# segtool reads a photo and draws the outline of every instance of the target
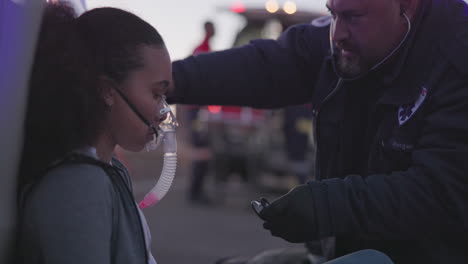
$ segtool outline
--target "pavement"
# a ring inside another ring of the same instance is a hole
[[[222,189],[213,182],[213,176],[208,175],[206,186],[208,195],[214,198],[218,197],[220,191],[227,199],[209,206],[205,205],[195,205],[187,201],[186,197],[190,176],[190,158],[184,155],[184,147],[179,147],[179,160],[176,177],[170,191],[162,201],[154,206],[144,210],[153,237],[152,252],[158,264],[187,263],[197,264],[214,263],[221,258],[237,256],[253,256],[265,250],[283,248],[300,248],[304,246],[291,244],[281,239],[273,237],[262,226],[262,222],[250,208],[250,201],[263,196],[272,199],[278,195],[261,192],[253,188],[250,184],[243,182],[237,177],[231,177]],[[123,161],[129,169],[133,179],[133,184],[136,200],[140,201],[146,192],[153,187],[160,174],[162,165],[162,153],[158,152],[140,153],[131,153],[120,150],[116,153]]]

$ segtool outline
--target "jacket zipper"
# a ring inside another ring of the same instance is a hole
[[[316,132],[315,134],[316,148],[315,158],[315,162],[316,172],[315,170],[316,176],[316,180],[320,179],[321,180],[320,170],[318,159],[320,150],[319,145],[319,130],[317,127],[319,116],[320,111],[325,103],[333,96],[335,95],[342,85],[342,83],[345,81],[341,78],[339,78],[337,84],[336,84],[334,89],[325,97],[320,106],[316,111],[314,121],[314,128]]]

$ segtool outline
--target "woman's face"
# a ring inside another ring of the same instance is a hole
[[[161,47],[145,45],[138,49],[143,62],[143,66],[129,73],[128,77],[116,88],[120,89],[127,98],[146,119],[156,128],[164,118],[158,113],[161,107],[162,96],[166,93],[172,77],[172,71],[170,57],[165,47]],[[140,151],[144,148],[145,144],[153,139],[154,131],[144,123],[117,93],[113,93],[114,103],[111,108],[109,120],[110,135],[112,135],[114,142],[123,148],[130,151]]]

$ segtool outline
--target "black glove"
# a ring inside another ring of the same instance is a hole
[[[273,236],[281,237],[289,242],[296,243],[301,243],[314,240],[317,236],[315,215],[314,210],[314,206],[313,195],[311,187],[306,184],[297,186],[284,195],[278,198],[267,207],[260,212],[259,216],[265,221],[263,225],[264,228],[270,231]]]

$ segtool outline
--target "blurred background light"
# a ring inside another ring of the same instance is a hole
[[[268,0],[265,5],[266,10],[270,13],[276,13],[279,9],[279,4],[275,1],[277,0]]]
[[[297,12],[297,7],[295,3],[296,2],[289,1],[285,2],[285,3],[283,7],[283,10],[288,14],[293,14]]]
[[[246,11],[246,9],[245,5],[241,2],[234,2],[231,7],[231,11],[233,11],[235,13],[242,13]]]

